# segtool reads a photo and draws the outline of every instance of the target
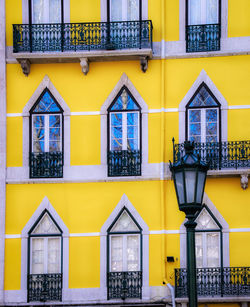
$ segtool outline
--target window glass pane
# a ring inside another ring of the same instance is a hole
[[[209,24],[214,24],[218,23],[218,4],[218,0],[206,0],[206,23]]]
[[[138,135],[139,133],[138,128],[139,130],[138,123],[138,118],[139,114],[137,113],[127,113],[127,139],[128,137],[127,144],[127,149],[130,150],[138,150],[139,148]]]
[[[140,270],[139,265],[139,238],[138,234],[137,236],[133,235],[135,236],[127,236],[127,270],[130,271],[138,271]]]
[[[188,24],[191,25],[198,25],[202,23],[201,18],[201,0],[189,0],[188,4],[189,6],[189,20]]]
[[[112,227],[111,232],[115,232],[124,231],[124,232],[129,231],[139,231],[138,227],[137,226],[129,215],[125,209],[118,219],[114,226]]]
[[[49,23],[61,23],[61,0],[49,0]]]
[[[39,102],[36,106],[34,110],[33,109],[33,113],[44,112],[61,112],[60,107],[59,109],[58,105],[54,99],[49,93],[48,91],[45,91]]]
[[[199,269],[199,267],[203,267],[203,256],[202,239],[202,234],[196,233],[195,236],[195,241],[196,257],[196,265]]]
[[[201,135],[201,124],[199,123],[195,123],[197,124],[190,124],[189,127],[189,132],[190,136],[196,136]]]
[[[214,99],[210,94],[206,88],[205,86],[202,86],[198,92],[192,100],[188,107],[192,107],[209,106],[218,106],[217,102]]]
[[[118,272],[123,270],[123,266],[122,268],[123,262],[123,237],[121,236],[111,236],[111,269],[110,267],[111,272]]]
[[[122,134],[123,130],[122,123],[122,113],[112,113],[111,116],[111,150],[122,150]]]
[[[111,16],[110,17],[111,21],[122,21],[122,2],[124,1],[120,0],[112,0],[110,1],[111,9],[110,7],[111,11],[110,14]]]
[[[53,222],[50,217],[46,212],[39,222],[35,229],[33,230],[32,234],[58,234],[62,233],[60,231]]]
[[[45,120],[44,116],[34,116],[32,117],[33,127],[33,152],[44,152],[44,120]]]
[[[217,119],[218,109],[207,109],[206,112],[206,121],[209,122],[216,122],[217,124]]]
[[[32,263],[31,273],[34,274],[41,274],[45,273],[44,270],[44,239],[42,238],[33,238],[32,241],[32,259],[31,263]]]
[[[219,233],[208,233],[207,236],[207,266],[210,267],[218,267],[220,263],[219,258],[220,251],[219,242]]]
[[[139,20],[139,0],[127,0],[128,2],[127,6],[128,10],[128,21]]]
[[[117,99],[111,108],[111,111],[120,110],[139,110],[139,108],[138,106],[132,98],[125,89],[124,89],[121,94]]]
[[[45,22],[44,9],[44,0],[32,0],[32,23],[37,24],[43,23]]]
[[[199,123],[201,120],[201,110],[189,110],[189,122],[192,123]]]
[[[46,273],[52,273],[50,274],[56,273],[60,273],[61,271],[60,265],[61,251],[61,239],[59,238],[48,238],[48,272]]]
[[[208,229],[212,230],[216,229],[220,229],[216,222],[212,219],[211,215],[209,214],[205,208],[203,208],[201,212],[197,218],[196,221],[197,224],[196,229],[203,230],[208,230]]]

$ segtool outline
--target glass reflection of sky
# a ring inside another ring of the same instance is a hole
[[[195,107],[212,106],[218,106],[217,102],[214,99],[209,93],[205,86],[202,86],[199,91],[195,96],[192,101],[189,105],[189,107]]]
[[[50,92],[46,91],[45,92],[33,111],[33,113],[44,112],[61,112],[61,111],[57,104],[53,98],[49,93]]]
[[[132,110],[139,110],[139,108],[132,98],[125,89],[124,89],[121,94],[117,99],[111,108],[111,111]],[[126,101],[126,105],[122,102],[124,102],[125,99]],[[124,98],[125,94],[127,96]]]

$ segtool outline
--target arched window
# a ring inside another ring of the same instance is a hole
[[[41,301],[62,300],[62,231],[50,215],[46,209],[32,228],[29,233],[28,255],[29,259],[28,264],[28,301]]]
[[[221,233],[221,226],[211,215],[204,206],[202,210],[196,219],[197,227],[196,225],[195,234],[196,256],[196,264],[197,268],[203,268],[220,267],[222,263],[221,240],[222,240]]]
[[[127,209],[123,209],[120,213],[117,218],[108,230],[108,270],[107,268],[108,276],[108,299],[124,298],[141,298],[142,294],[141,292],[142,286],[142,238],[141,229]]]
[[[189,102],[186,107],[186,139],[193,141],[197,143],[202,143],[219,142],[221,138],[221,134],[220,132],[221,128],[220,119],[220,104],[204,82],[199,86],[199,87],[194,95]]]
[[[126,87],[122,87],[122,88],[108,109],[108,125],[109,129],[108,138],[108,146],[109,150],[108,157],[108,176],[137,176],[141,175],[141,108],[135,100],[132,95]]]
[[[31,127],[30,136],[30,178],[50,178],[52,177],[57,178],[63,176],[63,111],[49,90],[46,88],[42,93],[37,101],[30,111],[30,129]]]

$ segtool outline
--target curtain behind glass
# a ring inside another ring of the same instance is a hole
[[[218,0],[207,0],[206,7],[206,23],[209,24],[215,24],[219,22],[218,17]]]
[[[61,0],[50,0],[49,3],[49,23],[61,23]]]
[[[50,274],[56,273],[60,273],[61,269],[60,268],[60,259],[61,255],[60,251],[61,247],[61,239],[59,238],[48,238],[48,272],[46,273],[52,273]]]
[[[38,24],[43,23],[45,22],[44,9],[44,4],[45,6],[44,0],[32,0],[32,23],[34,24]]]
[[[36,239],[32,239],[32,272],[30,273],[35,274],[41,274],[45,273],[44,270],[44,239],[42,238],[34,238]]]
[[[110,21],[121,21],[122,19],[122,2],[124,1],[120,0],[111,0],[111,12]]]
[[[128,11],[127,14],[128,21],[132,21],[139,20],[139,0],[126,0],[128,1],[127,8]]]
[[[198,25],[202,23],[201,18],[201,1],[203,0],[189,0],[188,4],[189,4],[188,8],[189,12],[188,13],[189,18],[188,24],[191,25]]]
[[[32,23],[36,24],[49,23],[60,23],[61,21],[61,0],[32,0]]]
[[[218,5],[219,7],[218,1],[220,0],[189,0],[188,5],[188,25],[212,24],[219,22],[218,17]]]

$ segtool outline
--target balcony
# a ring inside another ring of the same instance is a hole
[[[152,57],[152,30],[153,28],[151,19],[142,21],[101,22],[81,23],[47,24],[13,24],[13,56],[24,66],[26,60],[26,66],[31,63],[58,62],[82,62],[82,68],[87,65],[89,61],[117,60],[124,59],[141,59],[141,65],[146,65],[145,61]]]
[[[218,267],[218,268],[196,268],[197,276],[196,274],[197,282],[197,293],[199,297],[235,297],[250,296],[250,267],[226,267],[222,268]],[[187,269],[182,268],[180,269],[175,269],[175,298],[187,298]]]
[[[39,301],[43,302],[48,301],[61,301],[62,299],[62,274],[30,274],[32,275],[28,275],[28,302],[33,301]]]
[[[108,300],[111,299],[123,299],[123,300],[127,298],[141,298],[142,296],[142,272],[140,271],[131,271],[129,272],[109,272],[107,277],[108,281]]]
[[[108,154],[108,175],[109,177],[118,176],[140,176],[141,174],[141,152],[138,150],[131,150],[133,151],[126,150],[122,150],[120,151],[109,151]]]
[[[30,178],[62,178],[63,176],[63,153],[61,152],[47,152],[37,153],[31,152],[30,155]]]
[[[220,24],[206,24],[202,25],[190,25],[186,26],[186,52],[201,52],[216,51],[220,50]]]
[[[209,170],[235,169],[243,169],[250,168],[250,141],[227,141],[229,142],[194,143],[195,147],[194,152],[201,157],[201,160],[205,162],[210,162]],[[184,145],[183,143],[179,144],[175,144],[173,139],[173,159],[175,163],[182,158],[185,154]]]

